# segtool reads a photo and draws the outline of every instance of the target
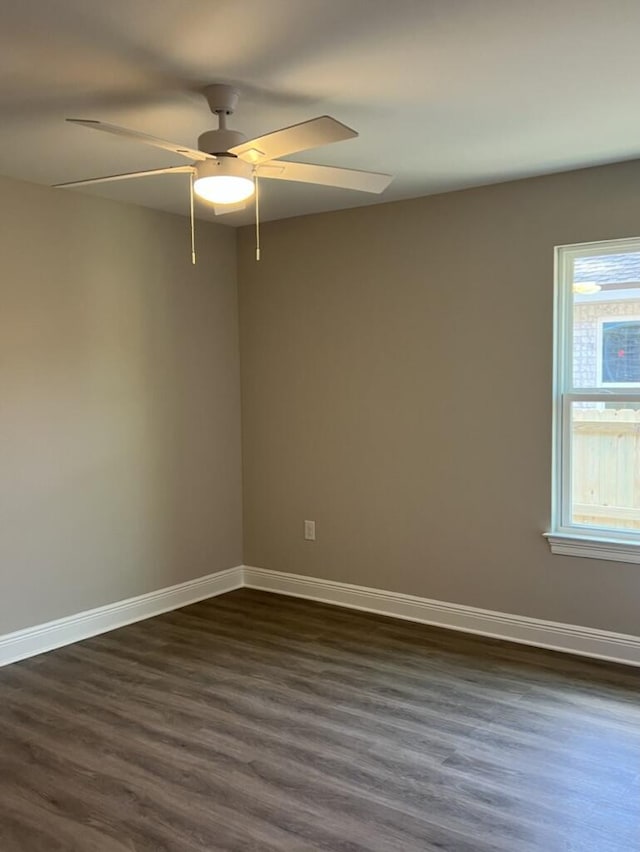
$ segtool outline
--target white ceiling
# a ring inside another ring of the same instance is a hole
[[[637,45],[640,22],[639,0],[219,0],[4,0],[0,5],[0,173],[45,184],[186,162],[168,153],[64,123],[64,117],[97,118],[194,146],[199,133],[217,124],[197,88],[211,82],[233,82],[243,91],[239,107],[229,124],[252,137],[326,112],[358,130],[361,137],[299,155],[300,160],[394,173],[396,179],[382,197],[278,181],[262,181],[261,217],[272,219],[412,197],[507,179],[640,156],[640,52]],[[88,193],[186,214],[188,207],[186,176],[163,176],[82,189]],[[236,225],[253,220],[250,210],[217,220]],[[198,215],[214,218],[204,205]]]

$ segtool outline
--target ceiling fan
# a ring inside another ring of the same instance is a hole
[[[211,111],[218,117],[218,128],[204,132],[198,139],[197,148],[191,148],[153,136],[99,121],[83,119],[66,119],[72,123],[103,131],[169,151],[192,160],[191,164],[114,175],[56,184],[57,187],[73,187],[162,174],[187,173],[191,175],[192,192],[204,200],[213,204],[217,215],[241,209],[256,192],[257,178],[304,182],[380,194],[391,182],[392,176],[386,174],[280,160],[284,156],[359,136],[357,132],[331,117],[325,115],[248,140],[243,133],[227,128],[227,117],[233,114],[239,98],[239,91],[228,84],[212,84],[203,90]]]

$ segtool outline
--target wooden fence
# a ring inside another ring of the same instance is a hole
[[[574,408],[572,425],[573,435],[572,482],[573,522],[624,529],[640,529],[640,410],[630,409],[612,409]]]

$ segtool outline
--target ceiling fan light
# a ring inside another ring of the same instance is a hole
[[[205,177],[196,179],[194,183],[194,191],[201,199],[217,204],[230,204],[242,201],[250,197],[254,191],[253,181],[247,178],[232,176],[219,175]]]
[[[194,192],[203,200],[220,205],[237,203],[245,200],[254,194],[255,190],[251,166],[233,157],[220,156],[215,160],[209,160],[196,164],[196,177],[194,183]]]

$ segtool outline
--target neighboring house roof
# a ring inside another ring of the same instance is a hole
[[[578,283],[583,282],[594,282],[602,285],[607,284],[640,282],[640,253],[635,252],[620,254],[576,258],[574,266],[574,281]]]

